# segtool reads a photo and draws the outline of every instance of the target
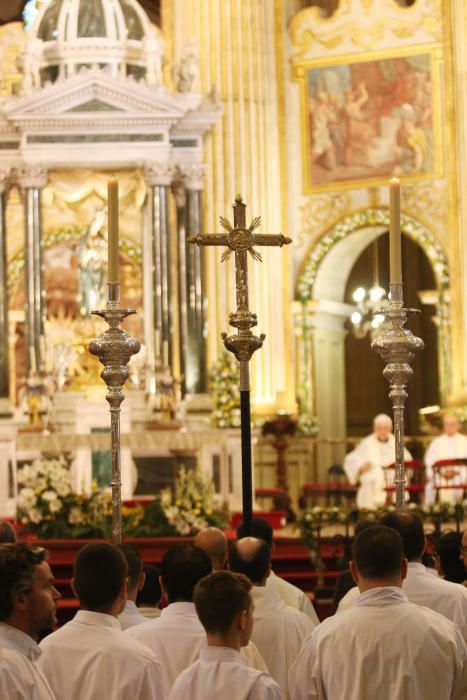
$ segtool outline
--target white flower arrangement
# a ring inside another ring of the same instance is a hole
[[[66,461],[62,458],[51,460],[36,460],[18,470],[18,479],[19,489],[17,503],[20,522],[24,525],[37,525],[42,521],[54,519],[59,512],[66,508],[66,499],[72,495],[72,491],[69,471]]]
[[[163,490],[160,495],[160,504],[167,521],[176,531],[180,536],[187,536],[196,535],[200,530],[204,529],[210,525],[225,526],[225,519],[222,513],[216,510],[215,503],[215,493],[213,481],[203,477],[200,470],[193,470],[187,471],[182,467],[176,482],[174,492],[169,489]]]

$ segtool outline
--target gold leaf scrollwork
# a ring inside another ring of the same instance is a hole
[[[299,247],[309,244],[311,238],[316,238],[328,228],[342,218],[350,211],[351,201],[351,196],[349,192],[340,192],[310,196],[301,208],[301,214],[302,226],[296,240],[296,246]]]

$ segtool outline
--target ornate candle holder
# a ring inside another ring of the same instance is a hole
[[[129,375],[126,365],[132,355],[140,351],[140,343],[120,328],[121,321],[128,316],[137,312],[133,309],[125,309],[120,307],[120,283],[108,283],[108,301],[105,309],[91,312],[105,319],[109,326],[97,339],[90,342],[89,351],[98,358],[104,366],[101,376],[109,390],[106,398],[110,406],[111,420],[112,494],[112,522],[113,540],[116,545],[121,543],[122,522],[121,513],[121,467],[120,444],[120,420],[121,404],[124,399],[123,387]]]
[[[383,374],[390,386],[389,397],[392,403],[394,418],[395,450],[395,476],[396,508],[403,508],[405,504],[405,486],[406,482],[404,456],[404,416],[405,404],[408,394],[406,390],[408,383],[414,371],[410,365],[416,352],[424,348],[424,343],[422,339],[417,337],[408,329],[404,328],[408,315],[420,312],[417,310],[404,308],[402,283],[390,283],[390,308],[384,314],[392,327],[372,341],[372,348],[378,352],[386,363]]]

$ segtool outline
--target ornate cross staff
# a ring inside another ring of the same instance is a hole
[[[291,239],[280,234],[254,234],[255,229],[259,227],[261,222],[260,217],[255,217],[247,228],[246,224],[246,206],[238,194],[233,205],[234,222],[233,226],[226,218],[220,216],[220,222],[226,233],[199,234],[188,238],[188,242],[202,246],[227,246],[221,257],[221,262],[228,260],[235,253],[236,289],[236,297],[237,307],[236,312],[229,315],[229,322],[238,332],[229,336],[223,332],[221,337],[227,350],[233,353],[240,364],[241,435],[242,451],[242,478],[243,520],[246,534],[251,533],[252,509],[253,504],[252,485],[251,430],[249,362],[254,352],[262,347],[265,335],[255,336],[251,330],[258,323],[256,314],[251,312],[249,308],[248,279],[248,253],[255,260],[262,261],[261,255],[255,250],[254,246],[282,246],[291,243]]]

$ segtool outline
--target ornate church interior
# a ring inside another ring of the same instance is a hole
[[[418,512],[435,541],[444,527],[460,532],[467,517],[467,279],[467,134],[467,4],[460,0],[10,0],[0,8],[0,516],[63,557],[61,619],[66,621],[78,605],[68,586],[76,540],[114,536],[143,537],[148,562],[160,562],[163,537],[193,536],[208,525],[231,531],[253,514],[266,518],[277,534],[276,567],[286,578],[313,596],[320,619],[330,614],[340,560],[348,555],[349,531],[361,514],[403,507]]]

